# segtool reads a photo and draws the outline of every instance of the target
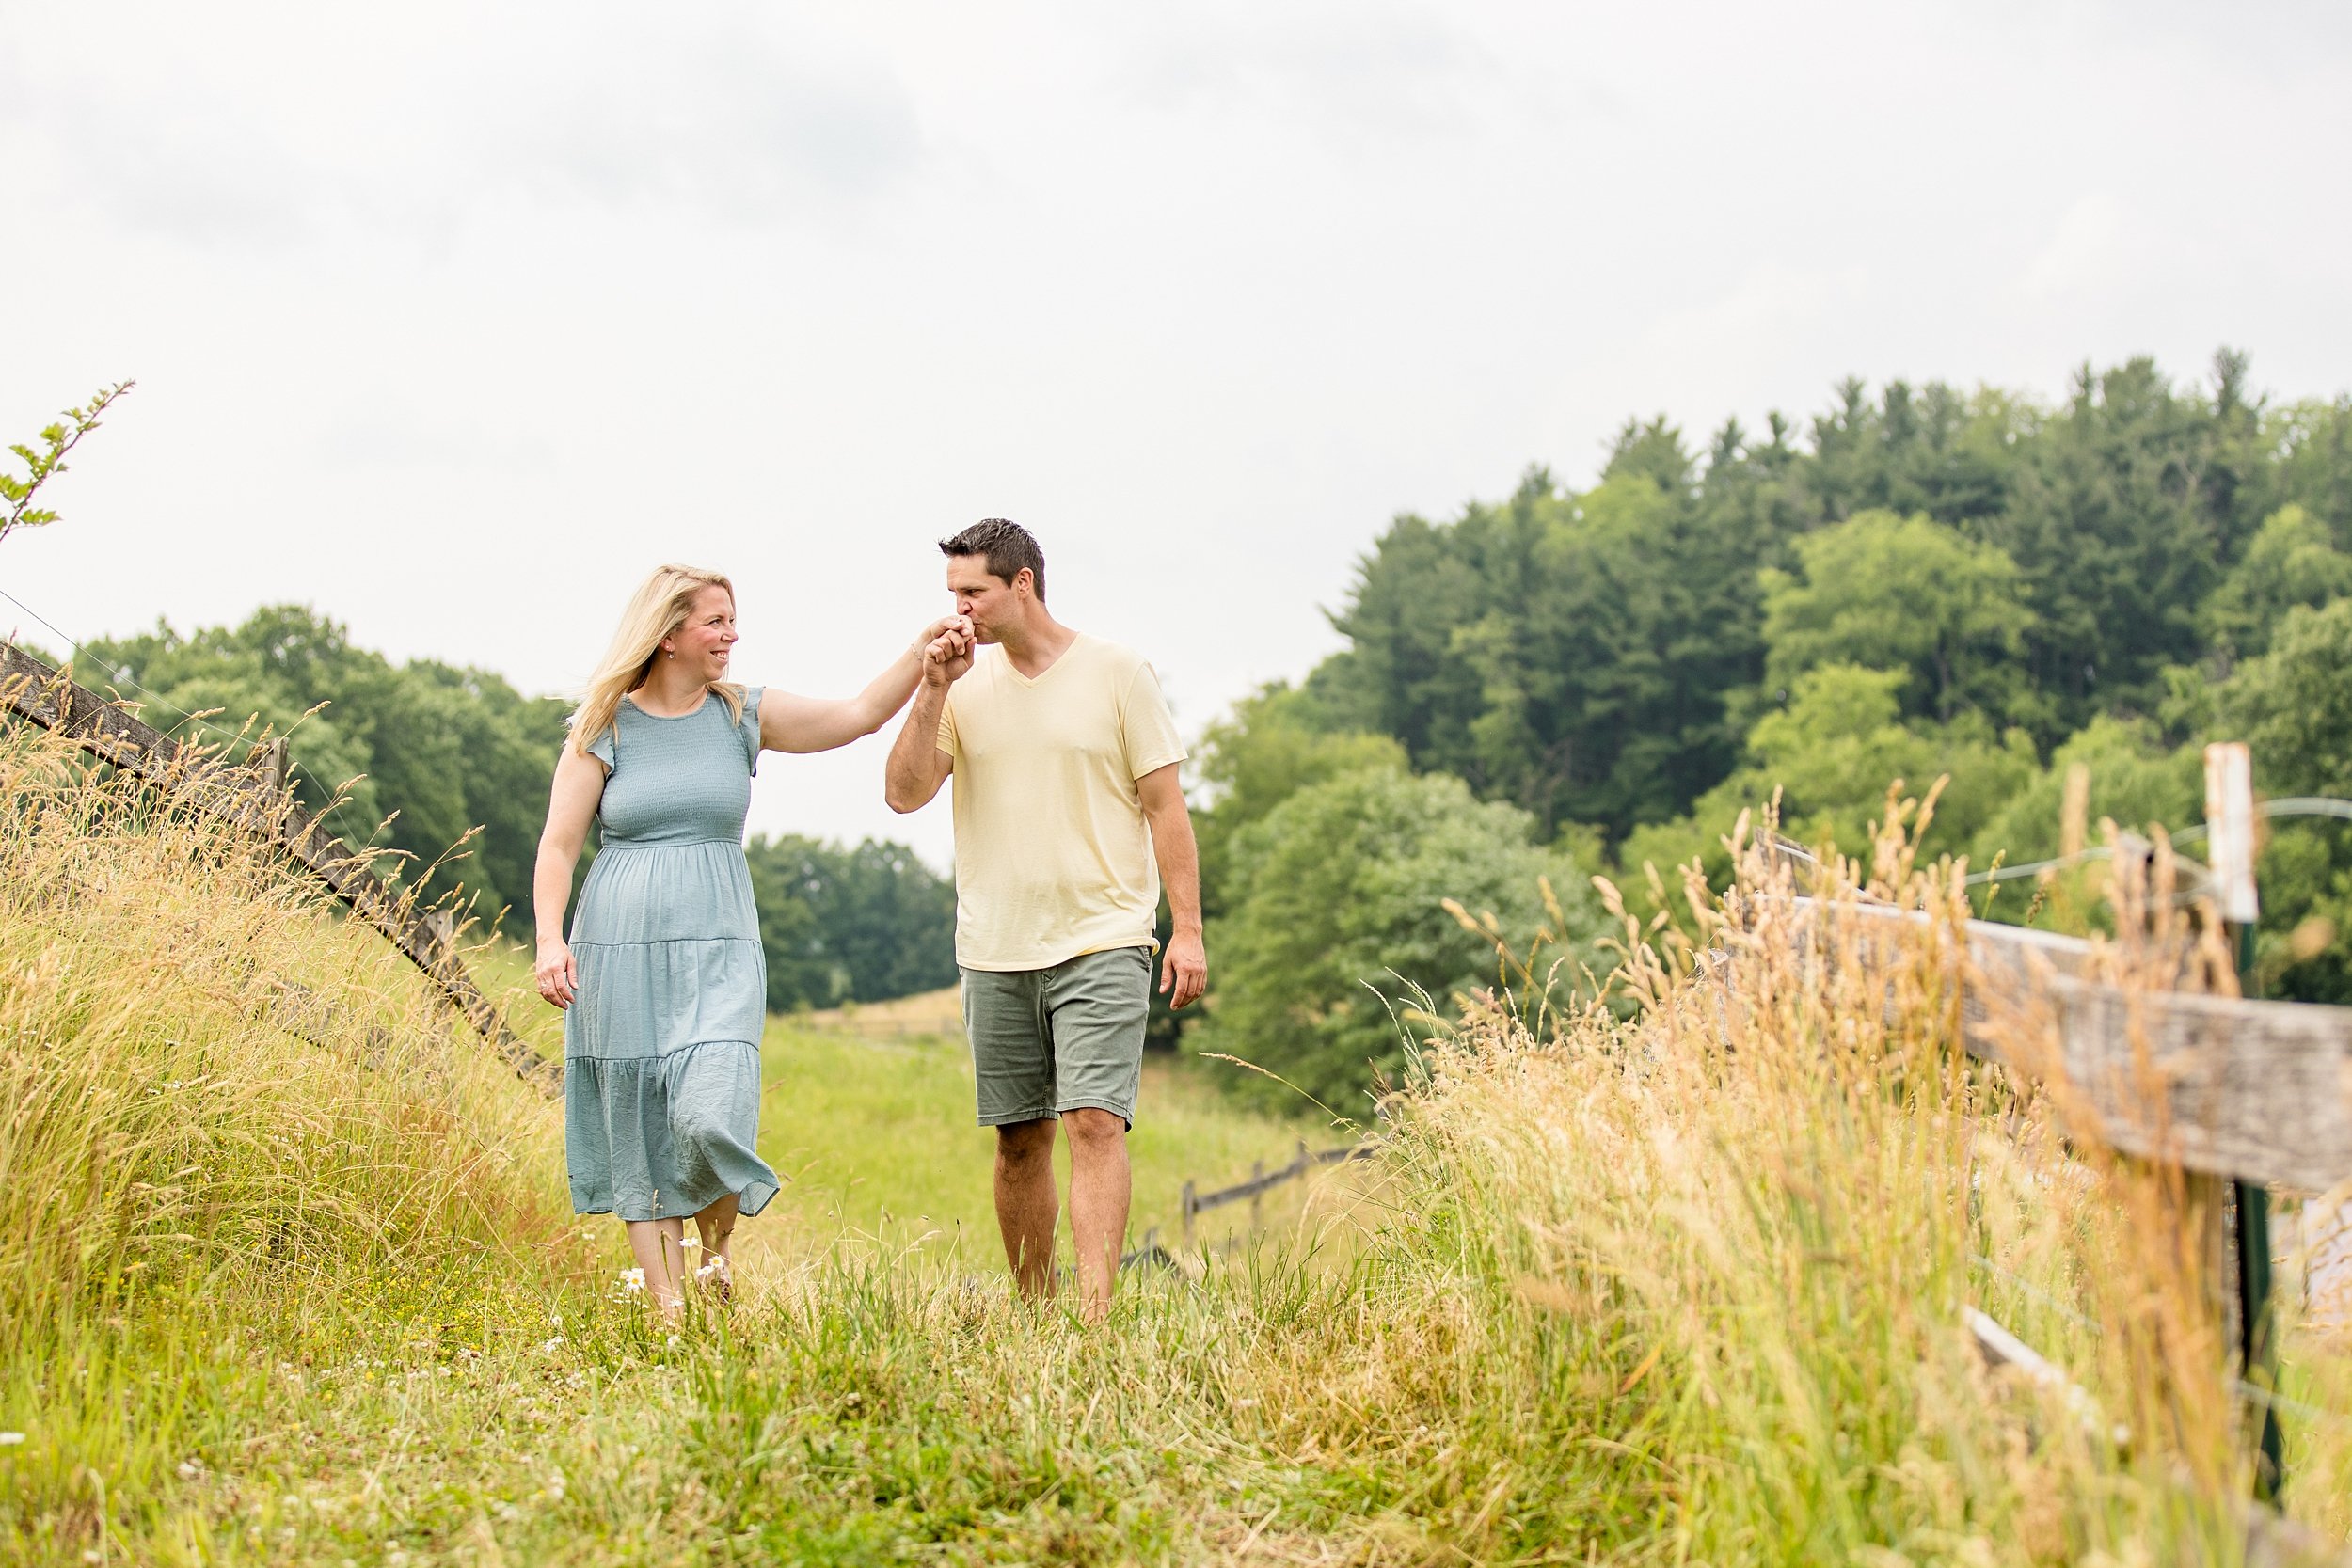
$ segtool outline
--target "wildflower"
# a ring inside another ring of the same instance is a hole
[[[20,1432],[8,1431],[0,1433],[0,1447],[22,1445],[25,1440],[25,1434]]]
[[[680,1347],[682,1343],[681,1336],[675,1334],[672,1334],[667,1337],[666,1343],[667,1348],[675,1349]]]
[[[643,1292],[645,1288],[644,1270],[641,1267],[635,1267],[621,1272],[619,1278],[620,1287],[624,1292]]]
[[[557,1335],[544,1341],[540,1348],[542,1354],[552,1354],[560,1348],[564,1342],[564,1337]]]
[[[683,1237],[680,1243],[682,1249],[698,1249],[702,1244],[698,1237],[693,1235],[688,1235]]]

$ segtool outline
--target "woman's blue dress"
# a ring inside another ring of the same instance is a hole
[[[756,1214],[778,1191],[776,1175],[755,1151],[760,1089],[759,1042],[765,1017],[765,964],[741,836],[759,750],[758,688],[749,689],[739,723],[715,690],[685,716],[660,718],[623,699],[612,728],[587,748],[608,769],[597,816],[603,832],[570,932],[579,987],[565,1019],[566,1154],[575,1209],[636,1221],[690,1215],[734,1192],[744,1214]]]

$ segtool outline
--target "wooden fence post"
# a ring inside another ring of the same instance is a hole
[[[2265,1184],[2233,1180],[2230,1211],[2235,1256],[2236,1317],[2240,1374],[2258,1395],[2259,1445],[2255,1484],[2258,1498],[2273,1501],[2284,1482],[2282,1435],[2269,1397],[2277,1385],[2276,1350],[2272,1329],[2272,1271],[2268,1196]],[[2260,993],[2255,963],[2255,935],[2260,905],[2254,867],[2255,830],[2249,749],[2244,742],[2209,745],[2204,752],[2209,861],[2217,907],[2232,927],[2241,992],[2249,998]]]
[[[1188,1252],[1193,1247],[1196,1212],[1196,1190],[1194,1180],[1188,1180],[1184,1182],[1180,1199],[1180,1206],[1183,1247]]]
[[[1263,1190],[1252,1191],[1249,1199],[1249,1224],[1253,1233],[1262,1227]],[[1263,1160],[1252,1161],[1251,1180],[1253,1183],[1262,1182],[1264,1175],[1264,1164]]]
[[[311,874],[359,920],[380,933],[428,977],[441,996],[522,1076],[551,1096],[562,1093],[563,1064],[544,1057],[516,1036],[460,964],[448,963],[433,949],[423,920],[317,818],[283,796],[289,760],[282,736],[258,750],[241,769],[196,748],[183,747],[118,705],[78,686],[43,662],[0,640],[0,715],[25,720],[234,827],[260,833],[276,851]],[[263,789],[271,789],[264,823],[251,820]]]

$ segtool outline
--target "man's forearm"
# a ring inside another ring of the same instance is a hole
[[[1180,804],[1174,810],[1162,812],[1151,820],[1152,833],[1174,928],[1179,933],[1199,935],[1202,928],[1197,844],[1186,810]]]
[[[946,696],[945,689],[926,681],[917,687],[914,702],[885,764],[885,800],[893,809],[903,813],[919,808],[936,793],[939,782],[935,771],[940,722]]]

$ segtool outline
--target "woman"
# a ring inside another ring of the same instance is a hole
[[[577,1212],[619,1213],[652,1300],[667,1312],[682,1305],[684,1216],[695,1218],[706,1259],[695,1277],[723,1294],[731,1289],[730,1235],[738,1213],[756,1213],[779,1189],[775,1174],[755,1151],[766,972],[741,835],[759,752],[816,752],[873,734],[908,701],[931,649],[961,648],[960,622],[940,621],[852,700],[818,701],[725,681],[737,632],[731,583],[718,574],[671,564],[656,570],[638,590],[576,716],[557,767],[534,877],[538,990],[565,1016],[566,1158]],[[562,927],[574,869],[592,817],[603,832],[567,945]]]

